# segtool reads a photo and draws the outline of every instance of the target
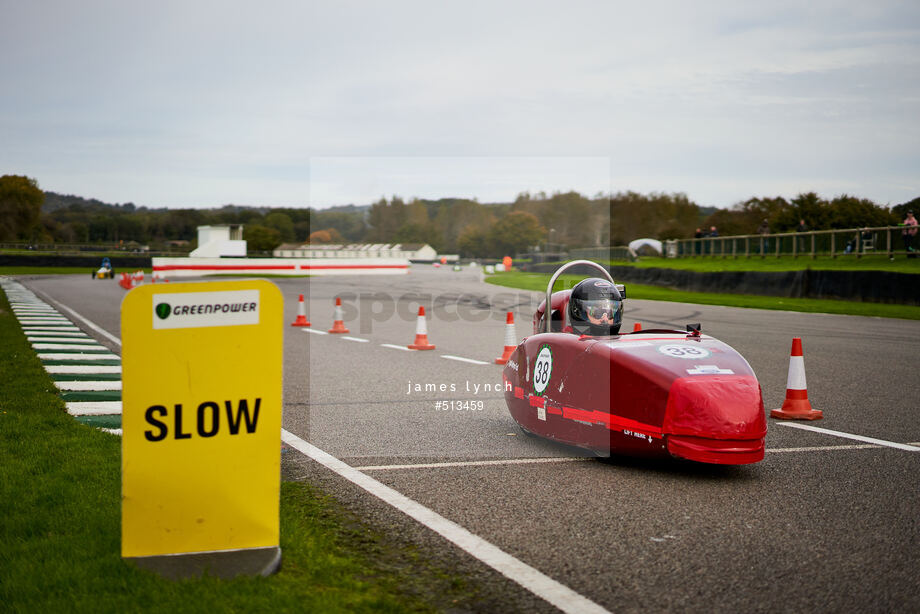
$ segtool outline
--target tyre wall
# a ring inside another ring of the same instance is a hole
[[[920,305],[920,275],[877,271],[830,271],[809,269],[785,272],[697,272],[660,268],[641,268],[622,266],[607,267],[618,283],[635,283],[674,288],[682,291],[746,294],[795,298],[838,299],[858,301]],[[526,270],[546,273],[556,271],[557,265],[531,265]],[[587,267],[583,270],[575,269],[576,273],[590,274],[591,269]]]

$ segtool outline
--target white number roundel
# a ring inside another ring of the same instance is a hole
[[[685,359],[699,359],[708,357],[711,354],[709,350],[695,345],[687,344],[671,344],[659,346],[657,350],[661,353],[671,357]]]
[[[533,377],[533,381],[534,391],[540,396],[547,387],[551,378],[552,366],[552,352],[548,346],[543,346],[538,354],[534,368]]]

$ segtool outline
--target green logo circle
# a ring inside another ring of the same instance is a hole
[[[155,312],[158,317],[165,320],[171,313],[171,306],[166,303],[159,303],[155,308]]]

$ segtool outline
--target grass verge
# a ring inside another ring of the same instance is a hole
[[[0,266],[0,275],[6,275],[10,276],[19,275],[64,275],[62,274],[86,275],[89,279],[90,275],[89,270],[84,267],[24,267]],[[259,274],[255,277],[262,278],[302,278],[312,276],[308,274],[296,275]],[[231,277],[238,278],[245,275],[239,273],[215,273],[201,276],[204,277]],[[136,269],[126,269],[117,271],[114,279],[117,281],[119,273],[126,272],[135,272],[142,269],[146,275],[152,275],[152,269],[148,268],[144,269],[138,268]],[[177,282],[180,278],[175,278]]]
[[[792,298],[731,294],[690,292],[639,284],[627,284],[627,296],[631,299],[653,300],[762,309],[911,319],[920,319],[920,306],[875,303],[835,300]],[[551,275],[538,273],[506,272],[485,277],[488,283],[506,287],[544,292]],[[571,287],[585,277],[578,275],[563,275],[556,285],[556,290]]]
[[[0,275],[46,275],[77,274],[84,275],[89,279],[91,275],[91,267],[54,267],[32,266],[0,266]]]
[[[741,271],[780,272],[804,270],[881,271],[915,274],[920,275],[920,258],[908,259],[901,255],[890,261],[886,256],[871,255],[858,259],[852,256],[843,256],[836,258],[821,255],[815,259],[807,257],[785,257],[781,258],[769,257],[736,258],[718,256],[712,257],[703,256],[678,258],[642,257],[638,262],[608,261],[611,266],[630,266],[638,268],[663,268],[704,272],[737,272]]]
[[[120,439],[76,422],[68,416],[53,384],[24,337],[4,294],[0,292],[0,461],[0,598],[1,610],[11,612],[252,612],[256,611],[337,612],[428,612],[456,607],[476,611],[479,597],[463,578],[430,564],[421,553],[375,532],[306,483],[284,482],[281,491],[281,522],[282,570],[275,576],[222,580],[210,577],[172,582],[122,561],[120,554]]]

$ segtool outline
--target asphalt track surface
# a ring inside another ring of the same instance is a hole
[[[409,276],[356,276],[273,279],[285,296],[285,322],[295,321],[298,293],[305,293],[311,329],[325,331],[332,326],[334,298],[342,296],[351,339],[285,327],[284,428],[456,523],[610,611],[920,611],[920,453],[794,428],[770,419],[765,461],[752,466],[726,467],[678,461],[584,458],[584,452],[522,435],[508,413],[500,393],[483,389],[501,384],[501,366],[444,358],[450,356],[490,363],[502,350],[506,309],[514,309],[518,340],[530,332],[532,314],[541,295],[484,284],[477,271],[414,266]],[[803,338],[809,398],[825,419],[807,425],[902,444],[920,443],[917,373],[920,324],[916,321],[767,311],[627,299],[625,329],[702,322],[703,331],[731,345],[747,359],[760,379],[766,408],[779,407],[783,401],[792,336]],[[554,611],[553,607],[470,557],[424,527],[288,447],[281,456],[284,477],[315,482],[375,526],[469,574],[489,596],[482,607],[491,611]],[[119,304],[125,292],[113,280],[20,276],[19,281],[54,304],[67,306],[119,338]],[[426,304],[431,351],[413,352],[392,348],[413,342],[418,304]],[[483,410],[438,410],[437,401],[483,401]],[[424,392],[424,385],[446,386],[445,392]],[[118,352],[120,348],[93,331],[87,331]]]

